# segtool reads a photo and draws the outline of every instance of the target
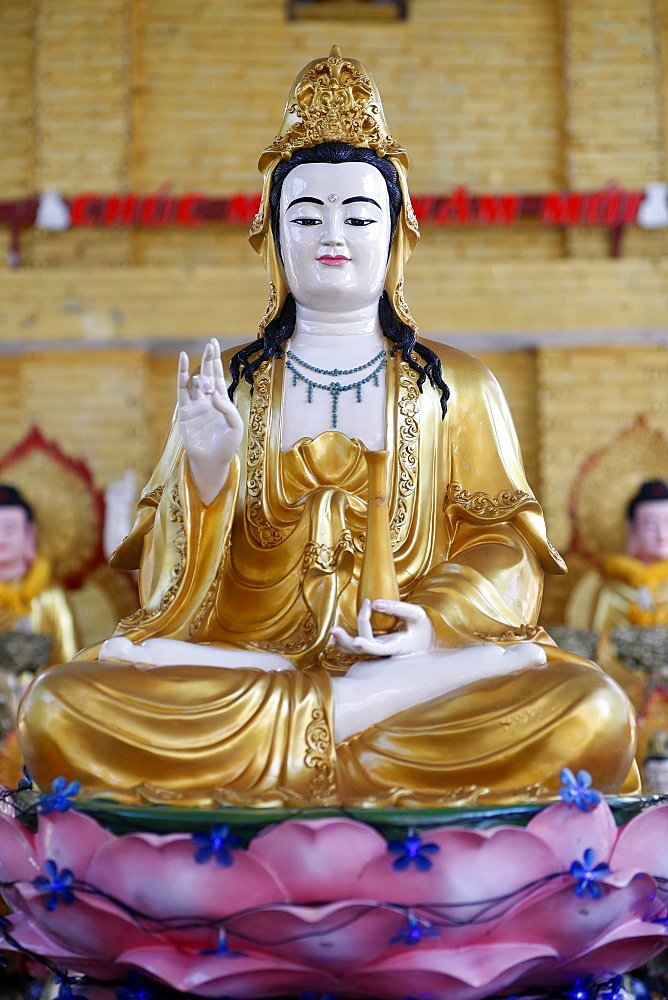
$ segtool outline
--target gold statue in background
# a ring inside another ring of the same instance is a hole
[[[178,415],[155,473],[140,499],[136,523],[112,561],[119,568],[140,568],[141,610],[120,623],[114,638],[39,676],[23,703],[19,734],[29,770],[42,787],[58,775],[80,780],[86,791],[132,802],[283,804],[491,804],[554,797],[563,766],[590,770],[595,786],[606,793],[637,791],[634,718],[627,697],[596,665],[559,650],[536,624],[544,571],[562,573],[566,567],[546,538],[542,513],[525,479],[515,431],[498,383],[482,364],[456,349],[420,341],[403,295],[403,268],[419,236],[406,185],[407,154],[388,133],[375,85],[362,65],[334,50],[304,68],[293,86],[281,132],[259,160],[264,176],[262,203],[249,237],[268,270],[272,294],[256,341],[222,356],[215,340],[205,347],[199,372],[191,377],[187,355],[179,361]],[[370,489],[366,455],[384,450],[389,456]],[[379,570],[368,600],[357,601],[370,569]],[[388,498],[378,508],[368,517],[369,496]]]

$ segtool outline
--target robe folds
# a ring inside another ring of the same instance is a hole
[[[439,394],[427,384],[420,392],[416,374],[399,356],[388,358],[386,399],[390,536],[400,598],[424,607],[441,647],[534,641],[546,644],[547,665],[471,685],[396,715],[334,745],[332,675],[345,673],[353,659],[330,646],[330,630],[335,624],[356,633],[356,601],[366,533],[366,469],[363,444],[333,430],[281,452],[282,360],[267,361],[256,374],[253,394],[243,382],[235,398],[247,430],[224,487],[209,506],[200,502],[174,425],[157,468],[140,501],[135,526],[113,558],[116,568],[140,568],[140,609],[116,630],[136,643],[157,636],[217,646],[280,653],[298,669],[268,674],[251,668],[155,667],[98,661],[96,649],[87,650],[74,662],[42,672],[23,702],[19,733],[30,772],[42,787],[59,774],[80,780],[85,790],[130,802],[281,804],[449,805],[517,802],[555,796],[562,767],[590,770],[596,787],[607,793],[637,791],[634,717],[624,693],[592,663],[557,649],[537,624],[544,572],[565,572],[563,561],[547,539],[542,513],[526,481],[512,420],[497,382],[482,363],[457,350],[433,343],[451,392],[446,419],[441,419]]]

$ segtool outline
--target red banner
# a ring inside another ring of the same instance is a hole
[[[412,199],[417,220],[424,225],[458,227],[510,227],[522,221],[531,221],[550,227],[596,227],[610,229],[613,235],[613,254],[618,255],[621,235],[625,226],[639,225],[649,228],[668,226],[668,186],[655,182],[642,191],[630,191],[615,185],[589,192],[549,192],[545,194],[472,194],[463,186],[443,195],[417,195]],[[39,198],[0,203],[0,220],[11,227],[10,265],[18,264],[19,234],[21,229],[33,226],[54,231],[75,227],[199,227],[211,223],[249,226],[260,204],[260,194],[237,194],[227,197],[214,197],[201,193],[172,194],[167,186],[152,194],[123,193],[113,194],[84,193],[65,200],[56,192],[47,192]]]

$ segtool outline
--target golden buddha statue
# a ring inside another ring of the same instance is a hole
[[[655,734],[661,734],[668,720],[668,484],[662,479],[655,478],[641,481],[625,505],[625,551],[610,552],[601,559],[599,567],[590,569],[580,578],[566,606],[566,621],[571,627],[589,630],[595,638],[597,660],[627,693],[637,713],[638,721],[638,757],[642,762],[649,753]]]
[[[603,793],[637,792],[634,715],[622,690],[591,662],[559,650],[536,624],[544,572],[565,572],[564,563],[547,539],[541,510],[526,481],[512,420],[497,382],[481,363],[459,350],[420,340],[403,295],[404,266],[419,237],[407,187],[408,156],[388,132],[376,87],[365,68],[335,49],[306,66],[292,88],[281,132],[259,160],[264,179],[262,202],[249,237],[270,275],[270,299],[256,341],[222,355],[215,339],[205,346],[197,375],[183,353],[179,361],[177,415],[156,471],[141,496],[135,525],[112,559],[117,568],[139,568],[141,607],[108,641],[39,676],[21,705],[20,738],[29,771],[42,788],[59,775],[80,781],[85,792],[131,803],[286,805],[438,805],[506,803],[555,797],[562,767],[585,768]],[[368,486],[367,452],[388,452],[385,462]],[[384,564],[370,575],[368,561]]]
[[[10,484],[0,484],[0,632],[48,636],[49,642],[42,662],[57,663],[74,656],[77,646],[73,618],[63,590],[54,583],[49,562],[38,550],[37,527],[32,506],[18,489]]]

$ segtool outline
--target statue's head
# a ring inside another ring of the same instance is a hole
[[[668,485],[661,480],[651,480],[643,483],[627,506],[627,553],[644,562],[652,562],[668,559]]]
[[[384,245],[375,270],[382,267],[382,282],[375,272],[368,275],[370,293],[377,299],[385,288],[396,315],[410,326],[415,327],[403,297],[403,269],[419,235],[407,188],[408,156],[388,132],[376,84],[359,61],[342,57],[335,45],[328,57],[312,61],[300,72],[291,89],[282,126],[275,140],[262,154],[258,165],[264,176],[263,198],[248,239],[264,260],[271,282],[271,298],[261,329],[279,314],[289,289],[298,301],[302,285],[292,265],[300,266],[300,259],[288,253],[286,227],[290,227],[290,250],[306,241],[293,239],[297,230],[329,224],[325,216],[339,216],[346,235]],[[356,270],[335,263],[315,269],[322,281],[317,285],[325,296],[328,288],[346,280],[343,272]],[[286,210],[299,197],[312,197],[324,203],[302,202],[318,209],[313,222],[306,221],[306,210],[297,204],[288,220]],[[353,208],[341,213],[342,202],[355,197]],[[304,224],[294,220],[297,214],[304,215]],[[363,281],[361,271],[349,277]],[[376,215],[372,200],[381,206]],[[360,195],[372,201],[360,202]]]
[[[0,484],[0,580],[10,581],[22,578],[36,558],[36,528],[33,511],[30,505],[20,492],[14,486]]]
[[[290,159],[279,163],[273,174],[270,201],[272,233],[287,283],[297,303],[326,311],[330,308],[339,311],[377,304],[385,284],[391,244],[402,202],[395,166],[370,150],[336,142],[298,149]]]

